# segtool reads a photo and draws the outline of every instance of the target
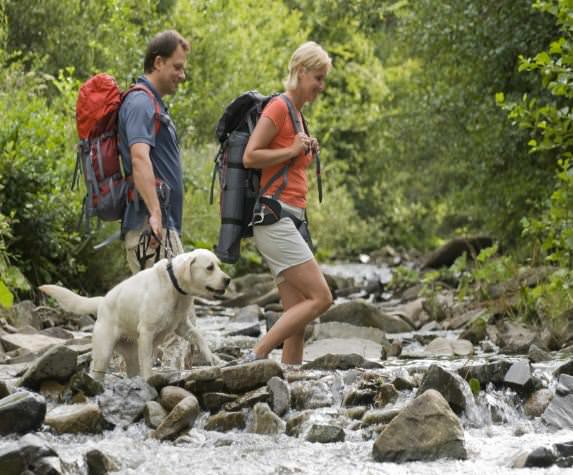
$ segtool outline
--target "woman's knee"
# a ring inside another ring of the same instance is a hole
[[[324,285],[317,293],[313,299],[315,303],[315,307],[317,315],[318,316],[325,312],[332,305],[333,301],[332,294],[328,286],[329,285]]]

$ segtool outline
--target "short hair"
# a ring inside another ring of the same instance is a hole
[[[147,47],[144,59],[144,73],[150,73],[153,71],[155,59],[158,55],[166,59],[172,55],[179,45],[187,52],[190,48],[189,44],[176,30],[168,30],[159,33],[151,39]]]
[[[326,67],[328,72],[332,66],[332,61],[328,54],[320,45],[313,41],[308,41],[298,47],[291,57],[288,67],[288,75],[284,83],[286,90],[292,90],[296,88],[298,84],[298,72],[303,68],[307,70],[314,70]]]

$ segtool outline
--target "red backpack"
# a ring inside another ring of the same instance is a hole
[[[83,205],[82,218],[87,226],[91,217],[96,217],[104,221],[122,220],[127,202],[132,199],[133,189],[133,181],[131,175],[126,175],[126,168],[118,149],[118,116],[120,106],[129,93],[139,90],[144,91],[153,102],[155,109],[155,133],[158,133],[160,125],[160,106],[152,91],[142,83],[135,84],[125,91],[121,91],[114,78],[102,72],[90,78],[80,87],[76,107],[76,122],[79,139],[77,158],[72,187],[78,182],[80,170],[84,177],[86,192]]]

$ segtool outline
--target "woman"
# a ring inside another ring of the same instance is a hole
[[[284,311],[281,317],[243,360],[248,361],[265,358],[272,349],[283,343],[282,364],[301,364],[303,357],[304,333],[306,325],[325,311],[332,303],[331,293],[309,246],[297,229],[294,220],[288,217],[283,217],[273,224],[254,225],[254,234],[256,246],[267,262],[276,280]],[[245,168],[262,168],[261,187],[265,197],[277,198],[283,210],[296,218],[304,220],[308,189],[306,172],[319,148],[318,141],[302,132],[297,133],[290,115],[288,101],[277,95],[265,108],[248,142],[243,159]],[[315,42],[306,42],[295,51],[289,62],[285,96],[294,108],[294,112],[302,124],[301,110],[306,103],[313,102],[324,89],[326,77],[331,67],[331,60],[326,52]]]

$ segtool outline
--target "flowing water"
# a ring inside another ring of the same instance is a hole
[[[375,435],[363,429],[352,430],[352,421],[345,416],[345,409],[341,407],[342,395],[360,373],[359,370],[315,372],[314,377],[327,377],[334,402],[333,406],[315,410],[313,421],[335,419],[345,427],[346,441],[326,444],[314,443],[284,435],[269,436],[240,432],[221,433],[202,429],[207,415],[202,415],[188,433],[173,442],[160,442],[148,437],[149,429],[141,422],[127,428],[107,431],[100,435],[55,435],[47,431],[38,433],[58,452],[67,474],[88,474],[83,456],[89,449],[96,448],[116,459],[121,466],[119,474],[189,475],[194,474],[374,474],[403,475],[520,474],[572,474],[573,469],[554,466],[546,469],[513,469],[512,464],[519,453],[542,446],[562,442],[573,441],[573,430],[551,431],[538,419],[532,420],[525,417],[518,398],[511,390],[497,390],[492,387],[485,388],[476,399],[476,405],[462,418],[468,459],[464,461],[444,460],[400,464],[375,462],[371,454]],[[384,362],[384,368],[376,371],[385,376],[396,376],[405,371],[419,372],[436,362],[448,369],[455,370],[469,363],[485,362],[488,355],[478,354],[470,358],[448,359],[394,359]],[[222,340],[221,331],[229,317],[223,315],[213,319],[198,319],[211,341],[216,344]],[[377,269],[372,266],[344,266],[341,271],[365,279],[384,278],[388,269]],[[552,387],[555,383],[550,374],[562,361],[553,361],[533,365],[536,375]],[[401,407],[413,398],[414,391],[402,391],[394,406]],[[0,437],[0,450],[16,437]],[[329,272],[337,271],[336,266],[330,266]],[[403,334],[406,340],[414,335]],[[277,358],[279,353],[275,352],[270,356]]]

